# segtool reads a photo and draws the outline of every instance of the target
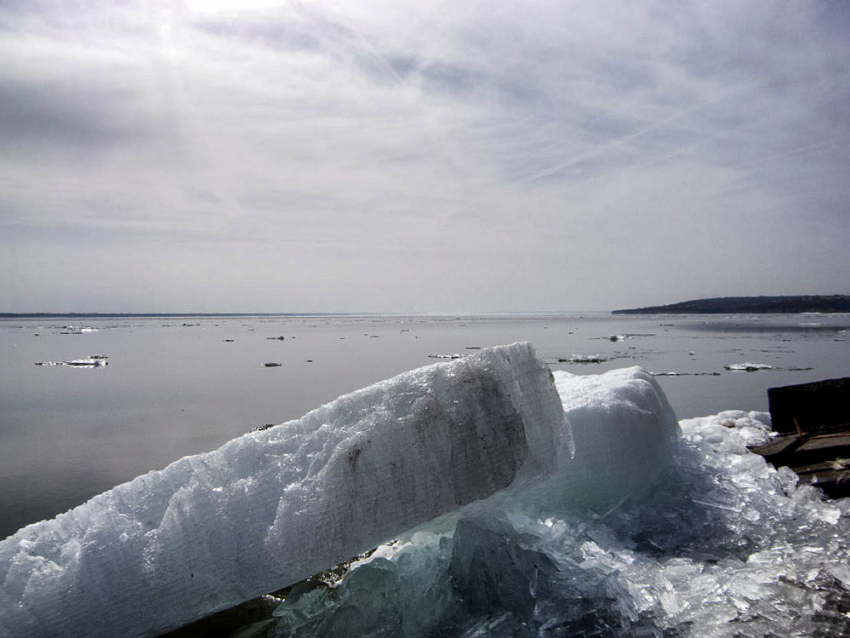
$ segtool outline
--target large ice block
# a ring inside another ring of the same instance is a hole
[[[554,479],[557,484],[553,491],[563,504],[574,510],[585,510],[599,515],[607,513],[628,498],[639,494],[651,485],[675,455],[675,448],[679,443],[681,432],[674,412],[657,382],[650,374],[637,366],[612,371],[599,375],[580,376],[561,371],[554,372],[555,380],[572,433],[575,450],[574,462],[564,467]]]
[[[152,636],[255,596],[291,584],[390,539],[416,525],[505,488],[556,471],[569,456],[569,432],[551,374],[527,343],[489,349],[460,360],[423,367],[335,400],[295,421],[235,439],[214,452],[188,457],[115,488],[54,519],[29,526],[0,543],[0,634],[18,638],[52,636]]]
[[[635,548],[633,537],[647,530],[628,523],[648,508],[648,545],[659,542],[658,529],[679,512],[658,503],[658,492],[668,485],[660,485],[659,473],[668,469],[668,479],[681,481],[676,472],[684,450],[675,416],[655,378],[637,367],[583,377],[555,371],[555,379],[572,431],[576,457],[543,479],[503,491],[457,514],[459,519],[430,526],[401,546],[381,547],[380,557],[363,560],[332,590],[305,589],[312,594],[291,596],[278,609],[274,637],[318,638],[331,635],[428,637],[439,636],[475,636],[529,638],[545,635],[662,635],[664,619],[655,619],[652,599],[671,585],[656,567],[678,560],[646,558],[626,548]],[[670,490],[690,508],[700,491],[684,481],[681,492]],[[639,579],[642,587],[635,587],[631,579]],[[631,496],[643,498],[624,504]],[[619,575],[628,568],[629,578]]]

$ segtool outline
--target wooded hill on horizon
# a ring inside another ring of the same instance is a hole
[[[711,298],[691,300],[667,305],[615,310],[611,314],[706,314],[729,313],[805,313],[811,312],[824,313],[850,313],[850,295],[822,295],[806,296],[768,296]]]

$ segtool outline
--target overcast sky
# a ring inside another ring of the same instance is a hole
[[[477,312],[608,309],[729,295],[850,293],[850,4],[836,0],[500,2],[338,0],[275,2],[268,0],[0,0],[0,311],[348,311]]]

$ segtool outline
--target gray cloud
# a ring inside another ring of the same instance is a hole
[[[135,143],[141,138],[157,134],[154,123],[139,121],[138,114],[130,114],[123,106],[129,96],[100,87],[86,87],[77,83],[51,86],[36,84],[27,86],[8,83],[0,87],[0,136],[5,143],[20,149],[49,146],[55,149],[67,146],[77,149],[84,149]]]
[[[248,3],[252,7],[165,1],[65,4],[45,2],[0,5],[5,30],[0,37],[0,133],[6,147],[0,161],[0,269],[18,274],[0,287],[8,309],[225,310],[506,310],[629,306],[706,295],[847,292],[848,197],[850,45],[845,36],[849,13],[838,3],[737,1],[683,5],[672,0],[647,3],[532,2],[519,6],[482,3]]]

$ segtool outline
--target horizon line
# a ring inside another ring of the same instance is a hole
[[[610,312],[610,309],[587,309],[583,310],[537,310],[473,312],[465,311],[341,311],[277,312],[57,312],[49,311],[27,312],[0,312],[0,318],[68,318],[72,317],[95,318],[128,318],[133,317],[146,318],[192,317],[240,317],[263,316],[380,316],[476,316],[570,314],[586,312]]]

